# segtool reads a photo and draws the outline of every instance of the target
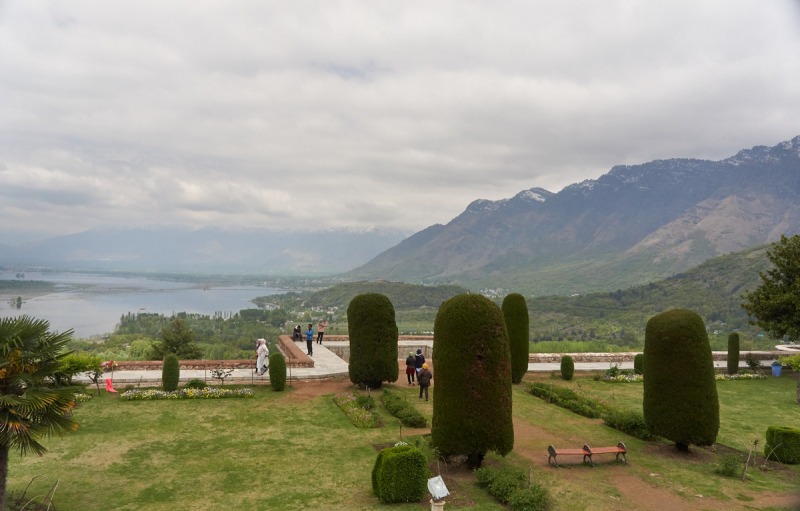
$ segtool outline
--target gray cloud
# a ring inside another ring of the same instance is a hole
[[[475,198],[499,199],[537,185],[551,190],[604,173],[612,166],[673,157],[723,158],[756,144],[772,145],[800,134],[800,30],[797,2],[586,2],[361,2],[134,2],[0,3],[0,162],[0,221],[34,231],[73,232],[104,224],[258,225],[264,227],[311,227],[379,224],[413,230],[451,219]]]

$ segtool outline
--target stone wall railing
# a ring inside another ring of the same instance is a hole
[[[576,363],[587,363],[591,362],[598,363],[633,362],[636,352],[626,352],[624,353],[533,353],[529,354],[529,363],[559,363],[563,355],[570,355]],[[774,351],[756,351],[748,352],[742,351],[740,354],[740,361],[744,361],[750,353],[758,360],[772,360],[776,359],[780,356],[785,356],[786,352]],[[714,361],[723,361],[727,360],[727,352],[723,351],[713,351],[712,356]]]
[[[433,336],[419,336],[401,335],[398,339],[398,359],[406,359],[410,351],[416,353],[417,349],[420,349],[427,360],[432,359],[432,346]],[[349,335],[326,335],[323,339],[323,345],[340,358],[348,362],[350,353],[349,339]]]
[[[294,367],[314,367],[314,360],[312,359],[297,346],[290,336],[286,335],[279,335],[279,345],[280,349],[287,358],[287,365]]]

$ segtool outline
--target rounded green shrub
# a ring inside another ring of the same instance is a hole
[[[425,496],[427,489],[427,481],[431,474],[427,467],[427,457],[418,449],[412,446],[399,446],[391,448],[384,449],[379,453],[372,471],[372,485],[374,491],[382,503],[413,502],[419,501]]]
[[[352,383],[377,389],[385,381],[392,382],[396,381],[399,373],[398,356],[398,332],[393,305],[387,297],[378,293],[365,293],[357,296],[351,300],[347,310],[348,328],[350,344],[349,376]]]
[[[207,387],[209,387],[208,386],[205,381],[198,379],[194,379],[192,380],[191,380],[185,384],[184,388],[191,389],[203,389]]]
[[[511,368],[512,382],[516,384],[520,383],[528,368],[529,358],[529,313],[525,299],[521,294],[511,293],[504,298],[501,309],[505,320],[511,358]]]
[[[640,353],[635,355],[634,360],[634,374],[643,375],[644,358],[644,354]]]
[[[568,355],[562,356],[560,370],[561,368],[561,375],[564,380],[572,380],[574,373],[574,362],[572,357]]]
[[[674,441],[679,450],[688,450],[689,445],[711,445],[715,442],[719,427],[719,404],[712,356],[704,322],[696,313],[688,310],[671,310],[652,317],[646,325],[643,367],[644,371],[643,408],[645,420],[650,431],[654,434]]]
[[[269,368],[268,366],[270,384],[274,391],[283,391],[286,386],[286,382],[287,366],[283,354],[279,352],[269,355]]]
[[[728,337],[727,369],[728,374],[737,374],[739,369],[740,340],[738,332],[733,332]]]
[[[512,419],[512,389],[510,353],[504,319],[500,308],[490,300],[478,294],[462,294],[445,301],[436,315],[434,326],[434,344],[432,357],[435,370],[435,391],[433,400],[432,442],[444,456],[466,454],[470,465],[479,467],[486,452],[493,451],[503,456],[513,449],[514,433]]]
[[[782,463],[791,464],[800,463],[800,429],[790,428],[792,427],[770,426],[767,430],[766,435],[765,456],[769,456],[770,459],[776,459]]]
[[[165,357],[162,368],[162,387],[164,391],[173,391],[177,390],[180,377],[180,366],[178,358],[175,354],[170,353]]]

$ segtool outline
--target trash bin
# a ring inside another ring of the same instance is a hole
[[[772,375],[775,377],[780,377],[782,368],[781,363],[777,361],[776,361],[771,364],[772,369]]]

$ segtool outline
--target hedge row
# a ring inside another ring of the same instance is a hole
[[[488,493],[503,503],[510,505],[514,511],[538,511],[546,508],[549,501],[549,495],[547,489],[538,484],[533,484],[528,488],[523,486],[527,481],[526,474],[520,470],[509,466],[501,467],[491,466],[478,469],[475,472],[478,484],[487,489]]]
[[[427,481],[431,474],[427,467],[427,457],[417,448],[408,445],[383,449],[379,453],[372,471],[372,488],[382,503],[413,502],[419,501],[425,496],[427,489]]]
[[[771,458],[777,458],[780,462],[790,464],[800,463],[800,429],[788,427],[770,426],[766,433],[765,456],[772,454]]]
[[[415,407],[403,399],[397,394],[385,388],[381,395],[381,400],[387,409],[392,415],[400,420],[403,426],[415,428],[423,428],[427,427],[427,420]]]
[[[541,383],[527,383],[528,391],[535,396],[589,418],[602,418],[605,424],[629,435],[647,441],[652,441],[657,438],[647,427],[642,413],[625,408],[619,405],[615,407],[609,402],[588,394],[580,390],[574,390],[569,388]]]

